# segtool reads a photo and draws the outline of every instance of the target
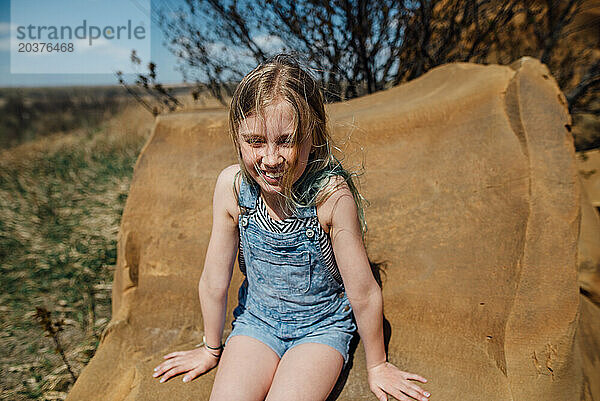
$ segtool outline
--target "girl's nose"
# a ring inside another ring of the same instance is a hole
[[[273,167],[277,166],[283,162],[283,157],[276,146],[272,146],[268,147],[265,155],[263,156],[262,161],[264,165],[269,167]]]

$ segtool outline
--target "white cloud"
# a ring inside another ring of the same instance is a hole
[[[104,61],[110,60],[111,64],[117,69],[125,70],[127,72],[133,72],[131,68],[135,69],[130,60],[132,48],[127,47],[127,44],[118,44],[114,41],[108,40],[104,38],[100,38],[93,41],[90,47],[88,39],[81,39],[74,42],[74,47],[77,53],[83,54],[87,57],[100,58]],[[149,61],[149,54],[139,54],[140,50],[138,48],[138,55],[142,58],[142,62],[145,63]]]
[[[79,53],[86,53],[90,52],[106,54],[110,53],[110,50],[114,49],[120,49],[107,39],[100,37],[100,38],[92,40],[92,44],[90,46],[90,40],[86,38],[87,39],[78,39],[73,41],[75,50]],[[108,53],[106,50],[109,49]],[[126,54],[129,55],[130,53]]]

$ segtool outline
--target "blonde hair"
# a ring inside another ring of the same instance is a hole
[[[236,148],[241,171],[248,183],[253,181],[243,162],[239,140],[239,128],[242,121],[251,116],[264,120],[264,110],[268,106],[282,100],[288,102],[294,111],[293,119],[294,131],[291,140],[295,153],[303,140],[312,140],[312,146],[305,171],[296,182],[292,182],[297,165],[292,165],[285,173],[281,181],[282,193],[285,204],[280,206],[292,211],[299,207],[318,205],[328,198],[342,182],[335,186],[327,185],[331,177],[338,176],[342,177],[351,191],[356,204],[363,234],[366,230],[366,223],[364,218],[363,203],[367,201],[361,196],[352,178],[358,174],[347,172],[332,153],[331,138],[328,130],[323,96],[317,82],[308,72],[304,70],[293,56],[286,54],[278,54],[258,66],[244,77],[235,90],[230,106],[229,117],[230,134]]]

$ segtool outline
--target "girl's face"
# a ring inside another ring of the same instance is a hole
[[[283,192],[282,181],[283,174],[292,174],[292,184],[298,180],[306,168],[312,144],[310,138],[303,138],[298,145],[293,145],[292,138],[294,133],[293,108],[287,101],[281,100],[266,107],[264,111],[264,120],[252,115],[241,121],[239,126],[238,137],[242,159],[246,169],[252,178],[259,184],[264,195],[275,195]]]

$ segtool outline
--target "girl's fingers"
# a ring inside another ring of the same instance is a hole
[[[398,400],[403,401],[410,401],[409,399],[400,389],[396,388],[392,388],[387,392],[390,394],[395,398]]]
[[[381,388],[375,386],[371,388],[371,390],[376,396],[379,401],[386,401],[388,400],[387,395]]]
[[[153,374],[153,377],[158,378],[159,376],[163,376],[160,378],[160,382],[164,382],[169,377],[168,374],[172,368],[173,367],[164,367],[163,369],[158,371]]]
[[[194,379],[203,373],[204,373],[205,370],[202,368],[196,368],[192,370],[183,377],[183,382],[188,382]]]
[[[162,364],[161,364],[154,369],[156,371],[153,373],[153,377],[157,377],[161,375],[167,370],[170,365],[171,364],[166,362]]]
[[[401,390],[404,393],[419,401],[428,401],[428,398],[410,386],[405,386],[405,388]]]
[[[168,354],[162,357],[166,360],[165,361],[156,367],[154,369],[155,374],[152,376],[156,377],[158,373],[166,367],[170,366],[174,363],[181,363],[179,358],[177,357],[182,357],[186,355],[186,351],[178,351],[180,352],[175,352]],[[173,359],[176,358],[178,359]]]
[[[157,377],[161,375],[175,366],[177,366],[178,362],[177,360],[170,360],[165,362],[164,362],[156,368],[155,369],[157,370],[153,373],[153,377]]]
[[[425,383],[427,382],[427,379],[417,374],[409,373],[407,371],[405,376],[407,379],[416,380]]]
[[[409,382],[409,386],[415,391],[416,391],[426,397],[430,397],[430,393],[424,390],[420,387],[417,385],[413,384]]]
[[[168,380],[172,377],[188,371],[189,369],[180,365],[172,368],[169,371],[165,372],[164,376],[160,379],[161,384],[162,383]]]
[[[165,359],[168,359],[173,357],[185,354],[185,352],[183,351],[179,351],[177,352],[173,352],[168,354],[162,357]]]
[[[421,387],[407,380],[411,379],[418,380],[417,378],[422,378],[421,376],[413,374],[408,374],[402,382],[402,385],[405,386],[408,392],[406,393],[410,396],[421,401],[427,401],[427,397],[429,397],[430,393],[425,391]]]

